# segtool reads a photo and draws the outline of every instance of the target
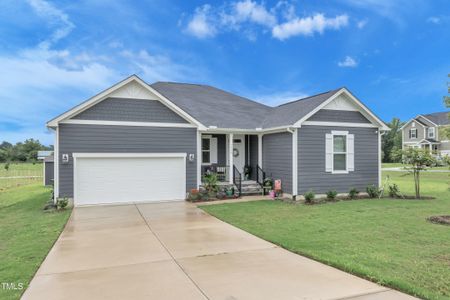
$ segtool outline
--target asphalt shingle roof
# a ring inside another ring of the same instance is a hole
[[[450,124],[449,115],[450,112],[435,112],[437,113],[433,113],[424,115],[422,115],[426,118],[438,125],[448,125]]]
[[[156,90],[197,120],[206,126],[216,126],[219,128],[240,128],[244,129],[267,128],[291,125],[306,115],[338,91],[339,89],[294,101],[275,107],[271,107],[240,96],[235,95],[211,86],[205,85],[165,82],[157,82],[150,85]]]

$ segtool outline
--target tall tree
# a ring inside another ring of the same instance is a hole
[[[447,96],[444,96],[444,105],[448,108],[450,108],[450,82],[447,82],[448,94]],[[444,127],[439,133],[444,135],[450,138],[450,126],[448,127]],[[449,79],[450,78],[450,74],[448,74]],[[449,114],[449,120],[450,118],[450,112]]]
[[[400,161],[398,157],[393,153],[402,148],[402,142],[401,129],[400,129],[403,124],[398,118],[393,118],[391,122],[387,123],[388,126],[391,130],[385,133],[382,137],[382,154],[383,162],[396,162]]]

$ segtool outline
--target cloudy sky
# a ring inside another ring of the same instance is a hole
[[[447,75],[450,71],[450,6],[448,0],[436,1],[417,0],[263,1],[240,0],[234,1],[144,1],[82,0],[78,1],[2,0],[0,5],[0,140],[15,142],[31,137],[40,139],[44,144],[51,144],[54,138],[45,128],[46,121],[131,74],[136,74],[148,82],[161,81],[177,81],[208,84],[272,105],[343,86],[347,87],[386,121],[395,116],[405,120],[417,114],[444,110],[441,97],[446,93]]]

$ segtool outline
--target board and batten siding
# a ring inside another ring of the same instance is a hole
[[[302,195],[311,190],[319,194],[323,194],[330,190],[335,190],[341,193],[347,193],[351,188],[355,188],[364,193],[367,186],[372,184],[378,186],[378,137],[377,128],[345,127],[313,126],[305,125],[298,129],[298,193]],[[354,136],[354,170],[346,174],[334,174],[325,171],[325,152],[326,134],[332,131],[347,131]]]
[[[59,196],[73,197],[73,160],[72,153],[179,153],[196,154],[196,145],[197,133],[195,128],[144,127],[136,126],[116,126],[94,125],[66,124],[60,124],[59,131]],[[196,157],[193,161],[186,160],[186,191],[197,187]],[[69,154],[70,160],[68,164],[63,164],[61,158],[63,154]]]
[[[309,118],[308,121],[315,121],[334,122],[338,122],[359,123],[371,123],[361,112],[357,111],[332,110],[330,109],[321,109],[316,113]]]
[[[86,120],[95,120],[118,121],[145,122],[155,122],[178,123],[189,123],[158,100],[131,99],[127,98],[108,98],[71,118],[73,119]]]
[[[267,134],[263,136],[263,153],[262,157],[263,163],[263,169],[266,173],[266,176],[273,178],[274,180],[281,179],[282,185],[282,189],[285,193],[292,194],[292,134],[288,132],[279,133]]]

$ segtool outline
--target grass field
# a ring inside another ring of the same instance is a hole
[[[70,214],[70,210],[59,212],[44,212],[42,209],[50,197],[51,190],[39,184],[22,186],[10,188],[0,192],[0,283],[13,283],[17,287],[22,283],[24,288],[16,290],[0,289],[0,299],[8,300],[13,299],[19,299],[31,279],[59,235],[63,228]]]
[[[449,178],[447,174],[437,173],[424,173],[422,189],[424,195],[435,196],[436,200],[400,200],[386,199],[343,201],[311,206],[290,204],[282,202],[266,201],[214,205],[201,207],[206,211],[225,221],[292,251],[309,257],[387,286],[427,299],[450,299],[450,227],[427,222],[426,218],[432,215],[450,214],[450,193],[448,187]],[[389,175],[391,181],[399,185],[403,193],[413,194],[414,188],[411,175],[401,172],[385,172],[384,176]]]
[[[407,166],[401,163],[383,163],[382,166],[382,168],[403,168]],[[429,169],[431,170],[449,170],[449,167],[447,166],[438,166],[440,167],[435,167]]]
[[[5,169],[5,164],[0,162],[0,191],[1,191],[7,188],[31,184],[38,183],[42,182],[43,178],[43,167],[42,163],[11,163],[8,170]]]

